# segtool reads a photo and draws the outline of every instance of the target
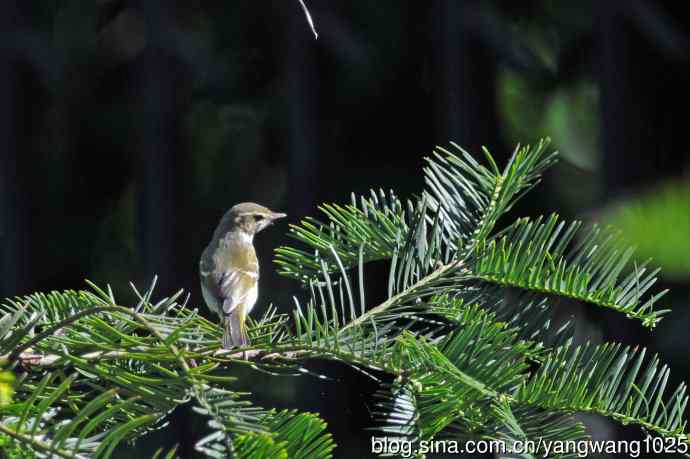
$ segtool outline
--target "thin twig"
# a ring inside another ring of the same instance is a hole
[[[99,306],[81,311],[67,318],[48,328],[23,344],[19,346],[9,354],[8,358],[9,362],[17,360],[18,356],[34,345],[46,338],[53,335],[58,331],[68,325],[84,317],[102,312],[113,311],[118,311],[122,309],[128,310],[121,306]]]
[[[315,37],[315,39],[318,39],[318,34],[315,28],[315,26],[311,15],[304,1],[305,0],[299,0],[299,2],[303,10],[306,17],[308,23]]]
[[[1,432],[15,439],[29,444],[41,450],[46,451],[66,459],[75,459],[83,456],[69,454],[71,453],[55,447],[50,444],[34,438],[33,436],[25,435],[12,429],[1,423],[0,424],[0,432]]]
[[[369,319],[370,317],[385,311],[390,307],[396,304],[399,300],[418,288],[433,281],[452,268],[460,266],[463,262],[458,260],[442,266],[418,281],[414,284],[397,294],[392,296],[384,302],[360,315],[360,316],[343,326],[338,332],[341,333],[350,328],[361,324]]]

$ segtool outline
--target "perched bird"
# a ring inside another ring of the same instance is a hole
[[[254,306],[258,296],[259,264],[253,244],[253,239],[255,235],[278,219],[283,218],[287,214],[275,212],[258,204],[248,202],[235,205],[223,216],[200,260],[200,274],[201,286],[204,299],[210,309],[220,316],[224,329],[222,345],[226,349],[249,344],[245,321]]]

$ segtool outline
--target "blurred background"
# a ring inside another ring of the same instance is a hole
[[[690,380],[690,190],[687,106],[690,101],[690,19],[681,2],[655,2],[650,0],[481,2],[457,0],[409,1],[307,0],[319,37],[315,40],[298,1],[170,1],[68,0],[36,2],[0,0],[0,294],[5,297],[37,291],[85,288],[84,278],[112,286],[124,304],[132,298],[127,282],[148,286],[156,273],[161,298],[183,287],[203,310],[197,275],[198,258],[223,212],[239,201],[256,201],[289,214],[291,223],[315,212],[320,201],[348,202],[351,191],[364,192],[371,187],[393,188],[404,198],[422,190],[422,156],[452,140],[477,153],[483,144],[504,161],[516,145],[550,135],[562,161],[546,175],[544,182],[513,210],[513,217],[558,211],[563,217],[602,221],[620,227],[637,248],[640,261],[651,257],[662,269],[662,286],[673,289],[663,303],[675,309],[653,334],[621,316],[578,304],[559,304],[559,314],[577,317],[579,339],[616,340],[647,345],[673,367],[672,378]],[[377,389],[373,380],[335,363],[311,362],[313,369],[337,376],[328,382],[306,376],[273,378],[248,371],[238,387],[254,391],[259,404],[317,411],[327,420],[338,444],[337,458],[368,457],[369,395]],[[293,295],[303,295],[296,283],[277,276],[271,263],[273,248],[288,241],[284,223],[262,234],[256,244],[263,267],[258,314],[271,302],[287,313]],[[193,444],[204,433],[205,421],[184,408],[173,413],[171,427],[120,453],[131,458],[150,457],[154,446],[180,444],[182,458],[194,458]],[[618,427],[600,419],[586,419],[595,438],[638,438],[637,430]]]

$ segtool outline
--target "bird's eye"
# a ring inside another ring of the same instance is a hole
[[[253,218],[255,222],[258,222],[262,220],[262,216],[257,214],[258,215],[254,215]]]

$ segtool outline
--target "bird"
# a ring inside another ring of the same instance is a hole
[[[246,326],[246,319],[257,301],[259,288],[259,264],[253,244],[254,236],[277,220],[286,217],[285,213],[275,212],[254,202],[243,202],[233,206],[222,217],[200,259],[200,278],[202,295],[209,309],[220,316],[223,329],[222,348],[227,349],[246,346],[250,344]]]

